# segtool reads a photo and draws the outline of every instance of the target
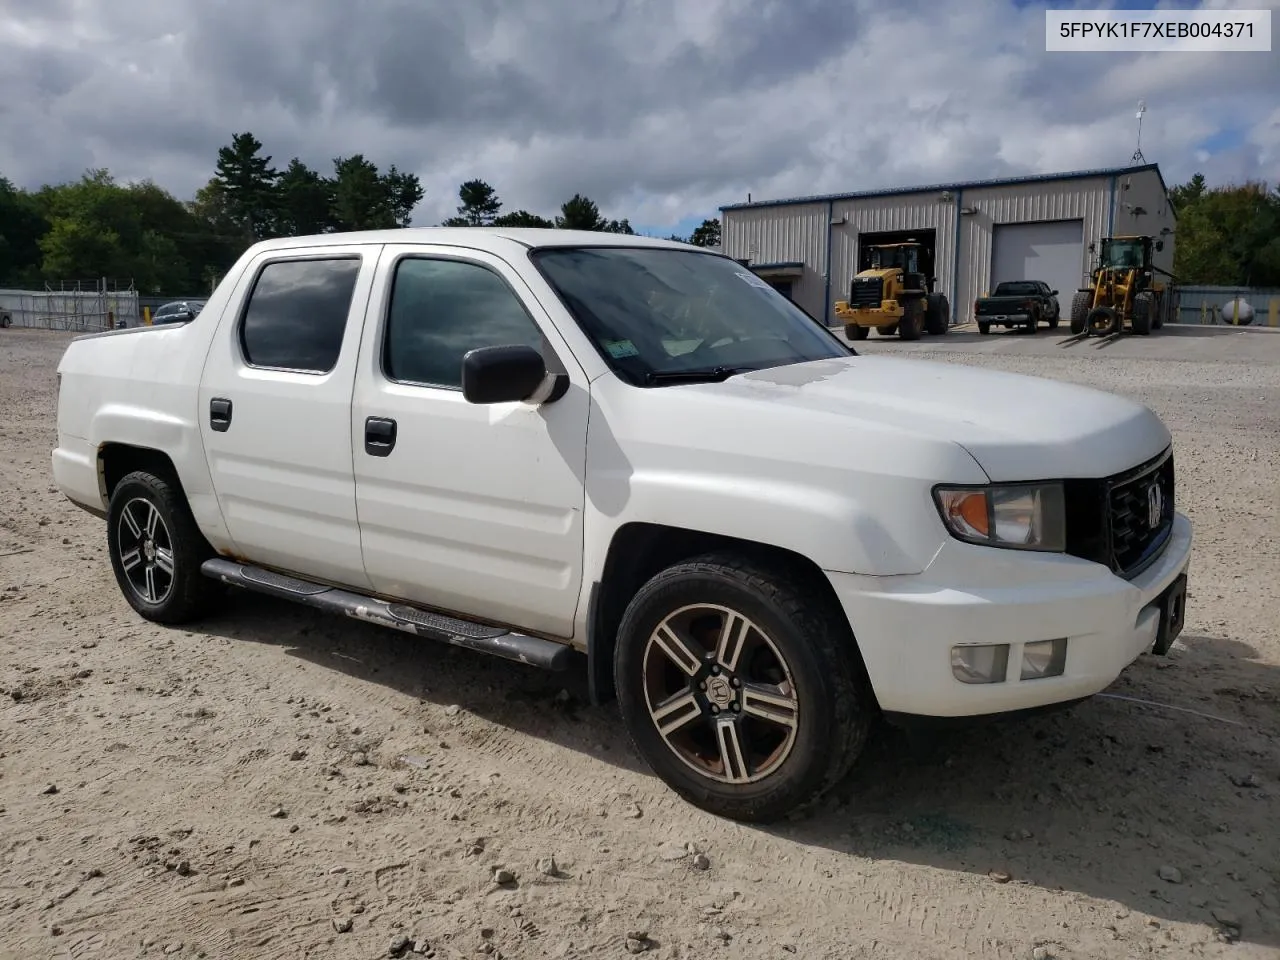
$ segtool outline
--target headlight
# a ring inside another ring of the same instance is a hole
[[[952,535],[966,542],[989,546],[1052,552],[1063,552],[1066,546],[1065,501],[1062,484],[1054,483],[1036,483],[967,487],[938,487],[933,491],[942,520]]]

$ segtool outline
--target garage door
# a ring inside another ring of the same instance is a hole
[[[1071,293],[1081,284],[1084,265],[1083,220],[1067,220],[1034,223],[997,225],[994,230],[992,260],[991,290],[998,282],[1020,280],[1044,281],[1059,292],[1060,299],[1069,303]]]

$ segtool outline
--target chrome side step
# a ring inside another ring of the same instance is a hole
[[[568,669],[574,650],[566,644],[454,618],[401,603],[392,603],[223,558],[213,558],[202,563],[201,571],[206,576],[231,585],[361,620],[548,670],[560,671]]]

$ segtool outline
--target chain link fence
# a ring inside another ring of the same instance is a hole
[[[8,327],[79,332],[94,332],[137,324],[139,316],[138,294],[132,283],[101,279],[96,281],[67,281],[57,285],[47,284],[45,290],[24,290],[0,289],[0,328]]]

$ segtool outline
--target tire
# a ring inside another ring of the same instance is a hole
[[[1134,333],[1140,335],[1149,335],[1153,327],[1156,304],[1154,295],[1149,291],[1144,291],[1135,295],[1133,303],[1133,313],[1131,324]]]
[[[869,328],[858,324],[845,324],[845,333],[848,340],[865,340],[869,332]]]
[[[1046,321],[1050,330],[1055,330],[1059,327],[1060,316],[1056,313]]]
[[[919,299],[907,300],[904,306],[904,313],[898,325],[898,336],[905,341],[913,341],[919,339],[923,331],[925,316],[924,302]]]
[[[1158,330],[1163,327],[1165,318],[1165,312],[1168,306],[1169,302],[1167,297],[1155,294],[1155,310],[1152,321],[1152,330]]]
[[[948,301],[945,295],[931,292],[926,299],[925,330],[930,335],[942,335],[946,333],[949,327],[950,314]]]
[[[1087,319],[1093,295],[1091,291],[1080,291],[1073,295],[1070,318],[1070,328],[1072,335],[1083,334],[1087,328]]]
[[[1104,306],[1092,308],[1087,317],[1087,328],[1092,336],[1107,337],[1119,332],[1120,327],[1120,318],[1114,309]]]
[[[893,324],[883,325],[876,328],[878,335],[885,337],[891,337],[897,334],[898,328],[898,324]]]
[[[1038,312],[1033,310],[1024,328],[1027,333],[1033,335],[1037,333],[1040,319]]]
[[[981,335],[988,335],[990,331],[990,322],[986,321],[978,321],[977,324],[978,330]]]
[[[201,564],[216,554],[197,526],[186,501],[174,479],[137,470],[125,476],[112,491],[107,516],[108,552],[118,585],[128,603],[141,617],[157,623],[176,624],[188,622],[206,614],[223,592],[219,584],[200,573]]]
[[[8,329],[11,325],[11,319],[10,314],[6,312],[2,312],[0,315],[0,329]]]
[[[877,707],[844,615],[825,595],[799,579],[730,554],[711,554],[672,566],[651,578],[629,603],[619,628],[614,667],[619,703],[635,747],[660,779],[689,803],[715,815],[746,822],[765,823],[802,813],[847,774],[865,744]],[[716,636],[730,622],[739,643],[718,655]],[[745,709],[754,687],[756,712]]]

